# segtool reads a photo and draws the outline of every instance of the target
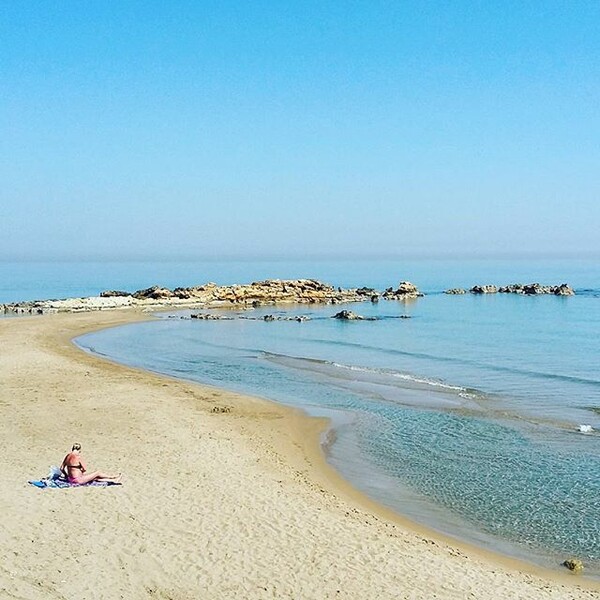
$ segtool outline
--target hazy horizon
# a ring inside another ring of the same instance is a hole
[[[600,257],[600,114],[599,3],[531,2],[425,4],[421,2],[305,3],[285,7],[269,2],[143,2],[87,5],[6,4],[0,14],[0,179],[0,255],[4,261],[280,259],[489,257],[555,258]]]

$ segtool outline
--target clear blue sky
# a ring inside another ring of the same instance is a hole
[[[325,2],[150,2],[2,2],[0,20],[0,257],[7,259],[56,258],[187,258],[224,256],[439,255],[600,254],[600,2],[571,1]]]

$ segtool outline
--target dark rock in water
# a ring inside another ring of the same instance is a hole
[[[228,316],[209,313],[197,313],[189,315],[191,319],[204,320],[232,320],[232,317],[228,317]]]
[[[271,314],[267,314],[262,317],[243,316],[239,316],[238,319],[257,321],[273,322],[276,321],[290,321],[303,322],[311,319],[309,317],[304,315],[288,316],[275,315]]]
[[[564,283],[562,284],[554,287],[553,291],[554,295],[561,296],[570,296],[575,295],[575,292],[568,284]]]
[[[534,284],[530,284],[523,286],[523,293],[527,294],[528,295],[536,295],[548,293],[547,292],[541,285],[537,283],[532,283]]]
[[[570,558],[566,560],[561,564],[571,571],[575,573],[579,573],[584,570],[584,566],[581,560],[573,558]]]
[[[466,294],[466,290],[461,288],[452,288],[450,289],[449,289],[444,292],[445,294],[454,295],[461,295]]]
[[[556,286],[545,286],[538,283],[532,283],[528,284],[512,284],[500,287],[498,291],[501,293],[509,293],[527,295],[547,295],[570,296],[575,294],[574,290],[567,284],[563,284]]]
[[[470,290],[471,293],[476,294],[493,294],[498,292],[497,286],[493,285],[474,285]]]
[[[121,291],[115,290],[107,290],[100,293],[100,297],[128,297],[132,295],[130,292]]]
[[[512,285],[502,286],[497,290],[501,293],[524,293],[523,291],[523,287],[525,287],[521,284],[510,284]]]
[[[354,312],[347,310],[343,310],[332,316],[332,318],[342,320],[364,320],[364,317],[356,314]]]
[[[379,302],[379,295],[377,294],[373,294],[370,299],[373,304],[374,302],[374,304]]]

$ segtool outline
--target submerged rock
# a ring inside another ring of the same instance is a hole
[[[332,318],[342,320],[363,320],[366,318],[351,311],[347,310],[343,310],[332,316]]]
[[[466,294],[466,290],[461,288],[452,288],[450,289],[449,289],[444,292],[445,294],[454,295],[459,295]]]

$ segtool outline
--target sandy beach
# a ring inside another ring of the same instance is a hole
[[[326,463],[318,445],[325,423],[272,403],[116,365],[81,352],[70,340],[83,332],[148,318],[144,313],[127,310],[0,319],[0,425],[2,437],[0,515],[0,598],[113,599],[159,598],[172,600],[245,598],[447,599],[486,598],[559,599],[600,598],[600,584],[565,572],[547,572],[446,539],[412,525],[353,491]],[[121,487],[37,490],[26,482],[43,476],[78,441],[91,468],[125,473]]]

